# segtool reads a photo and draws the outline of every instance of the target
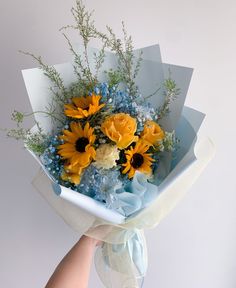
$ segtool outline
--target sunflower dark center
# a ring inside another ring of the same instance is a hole
[[[89,144],[89,140],[87,139],[88,138],[82,137],[78,139],[77,140],[75,144],[76,149],[77,151],[83,153],[81,152],[85,152],[85,147]]]
[[[144,158],[141,154],[137,153],[135,153],[132,158],[131,161],[131,166],[136,169],[140,167],[141,167],[144,162]]]
[[[89,109],[89,105],[85,107],[82,109],[88,111]]]

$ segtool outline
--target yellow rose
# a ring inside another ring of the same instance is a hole
[[[163,130],[161,128],[156,122],[150,120],[145,123],[144,128],[140,136],[142,140],[143,140],[151,146],[156,144],[163,139],[165,135]]]
[[[136,142],[138,140],[138,136],[134,135],[136,131],[137,127],[136,119],[132,118],[129,114],[122,113],[118,113],[110,116],[106,118],[104,122],[102,123],[101,128],[102,132],[110,139],[118,145],[116,146],[120,149],[124,149],[129,146],[132,142]]]

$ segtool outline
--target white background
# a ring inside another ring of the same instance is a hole
[[[94,8],[96,24],[100,30],[108,24],[114,27],[115,32],[120,33],[120,21],[124,20],[137,48],[157,43],[161,45],[163,61],[171,63],[195,68],[187,100],[187,105],[206,113],[207,117],[201,130],[201,134],[210,136],[216,145],[217,151],[216,156],[182,202],[176,208],[156,229],[146,232],[149,250],[149,268],[144,287],[149,288],[236,288],[236,209],[235,158],[236,138],[235,118],[236,50],[236,0],[217,1],[213,0],[148,0],[142,1],[126,0],[89,0],[85,3],[89,9]],[[23,149],[21,144],[7,138],[1,133],[0,138],[0,198],[0,286],[6,288],[42,288],[60,260],[80,236],[72,231],[50,208],[31,186],[30,182],[36,173],[38,166],[31,156]],[[32,60],[18,53],[18,49],[30,51],[43,56],[49,64],[64,62],[70,58],[64,39],[58,31],[61,26],[72,23],[70,12],[73,0],[34,0],[6,1],[0,0],[0,127],[12,127],[10,116],[12,110],[31,111],[20,70],[36,66]],[[96,288],[102,287],[93,269],[89,287]],[[28,121],[29,128],[33,122]]]

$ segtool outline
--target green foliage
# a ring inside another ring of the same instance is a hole
[[[46,134],[44,134],[41,132],[42,131],[33,133],[28,129],[24,129],[23,127],[19,127],[15,129],[10,129],[7,134],[7,136],[13,138],[17,140],[23,140],[26,147],[33,152],[38,155],[41,155],[44,151],[46,149],[46,145],[45,142],[47,138]]]
[[[106,75],[107,73],[108,83],[109,87],[113,87],[118,85],[122,80],[122,74],[121,76],[120,71],[110,69],[109,71],[105,71]]]
[[[84,47],[83,55],[79,55],[74,49],[68,37],[63,32],[63,34],[67,41],[70,49],[74,57],[74,70],[80,81],[84,81],[86,80],[92,83],[96,83],[98,75],[104,61],[105,55],[105,48],[108,48],[117,55],[118,62],[118,66],[117,70],[120,75],[120,80],[126,84],[131,96],[135,97],[137,93],[137,87],[135,83],[135,78],[136,78],[140,68],[142,57],[142,51],[136,60],[134,53],[132,38],[127,33],[123,22],[122,21],[123,42],[117,38],[111,27],[107,26],[107,34],[101,32],[96,29],[92,16],[93,12],[87,12],[82,1],[76,0],[76,6],[71,11],[75,21],[75,25],[69,25],[62,28],[63,29],[72,28],[78,31],[82,39]],[[95,62],[95,75],[92,74],[88,56],[88,45],[91,39],[96,38],[101,40],[103,44],[102,48],[94,58]]]
[[[61,91],[62,95],[66,94],[66,89],[65,89],[63,81],[60,75],[56,69],[54,68],[56,67],[50,66],[48,65],[43,62],[41,56],[36,56],[33,54],[28,52],[20,51],[19,52],[32,57],[32,58],[38,62],[40,69],[42,69],[44,73],[51,81],[58,90]],[[63,101],[63,98],[60,100]]]
[[[7,136],[13,138],[17,140],[21,140],[25,141],[27,137],[28,132],[29,131],[21,127],[16,127],[18,128],[12,129],[7,130]]]
[[[170,77],[164,81],[164,85],[165,91],[164,90],[165,99],[163,104],[157,111],[158,119],[160,119],[167,115],[170,111],[169,106],[170,105],[172,101],[176,99],[180,92],[180,90],[177,86],[176,82],[172,79]]]
[[[90,92],[94,90],[96,84],[95,83],[85,82],[78,82],[80,81],[72,83],[68,89],[68,93],[70,94],[70,98],[84,96],[88,95]]]
[[[83,42],[84,50],[82,55],[78,54],[73,47],[68,37],[63,32],[63,34],[67,41],[69,46],[70,50],[74,56],[74,69],[75,73],[80,81],[83,81],[92,83],[97,82],[97,75],[102,65],[105,56],[104,52],[104,48],[94,57],[95,63],[95,67],[96,71],[95,75],[92,74],[89,60],[88,51],[88,45],[91,39],[96,37],[96,32],[95,34],[96,29],[92,17],[93,12],[88,12],[81,0],[76,0],[76,5],[71,10],[75,23],[75,25],[68,25],[59,29],[62,30],[72,28],[79,32],[80,37],[81,37]]]
[[[95,69],[96,73],[95,71],[95,78],[97,81],[99,71],[100,71],[104,62],[105,58],[105,45],[103,45],[101,49],[96,53],[94,53]]]
[[[78,77],[78,81],[79,81],[85,84],[89,82],[92,83],[96,83],[97,81],[97,79],[93,76],[90,68],[90,64],[88,58],[87,45],[85,48],[83,55],[79,55],[74,48],[70,40],[64,32],[63,35],[64,36],[68,43],[69,48],[72,53],[74,57],[74,62],[73,66],[75,75]],[[63,27],[63,29],[69,28],[67,27]],[[99,67],[100,67],[98,63],[97,65]],[[100,61],[102,60],[97,60]]]
[[[38,130],[38,131],[34,133],[30,131],[28,131],[26,139],[24,142],[26,147],[33,152],[38,155],[44,154],[43,153],[47,147],[46,143],[47,137],[47,135],[43,133],[42,128],[38,125],[40,124],[36,123]]]
[[[108,34],[102,33],[98,31],[94,31],[98,38],[101,39],[106,47],[116,54],[118,61],[118,65],[117,69],[121,77],[122,82],[126,84],[129,91],[130,96],[135,97],[137,93],[137,87],[135,83],[135,78],[137,77],[140,67],[142,59],[142,53],[141,51],[137,59],[134,54],[133,44],[131,36],[128,36],[123,22],[122,21],[123,41],[117,38],[111,27],[107,26]]]
[[[13,111],[11,119],[17,123],[17,127],[18,126],[22,123],[24,118],[24,114],[18,111],[14,110],[14,113]]]
[[[95,38],[95,33],[96,29],[94,24],[94,20],[92,18],[93,11],[91,12],[86,11],[86,7],[85,6],[81,0],[76,0],[76,5],[71,10],[73,16],[75,21],[75,25],[69,26],[66,27],[71,27],[77,30],[82,38],[84,42],[84,45],[86,48],[89,42],[92,38]]]
[[[176,149],[178,142],[177,138],[175,137],[175,133],[174,131],[172,132],[165,132],[165,138],[163,140],[163,146],[165,151],[174,151]]]
[[[54,66],[50,66],[44,63],[41,57],[42,56],[35,56],[34,54],[26,52],[21,51],[19,51],[25,55],[30,56],[39,63],[39,68],[43,71],[45,76],[50,80],[53,85],[53,86],[49,88],[53,96],[52,95],[51,101],[45,109],[45,111],[41,111],[33,112],[36,113],[43,113],[51,118],[52,122],[58,121],[62,124],[64,122],[65,118],[63,115],[64,106],[65,102],[67,102],[70,96],[67,90],[64,85],[63,81],[59,73]],[[33,113],[31,113],[28,115],[23,115],[26,116],[31,116]]]
[[[7,130],[7,136],[15,139],[24,141],[25,146],[32,151],[38,155],[42,154],[46,148],[46,144],[47,135],[43,133],[42,129],[36,121],[37,128],[37,132],[33,132],[29,129],[25,129],[22,125],[25,117],[30,116],[15,110],[12,114],[12,118],[11,118],[16,124],[16,128]]]

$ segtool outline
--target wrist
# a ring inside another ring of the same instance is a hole
[[[90,237],[85,235],[83,235],[79,241],[82,241],[88,243],[86,244],[94,248],[100,244],[101,242],[101,241]]]

